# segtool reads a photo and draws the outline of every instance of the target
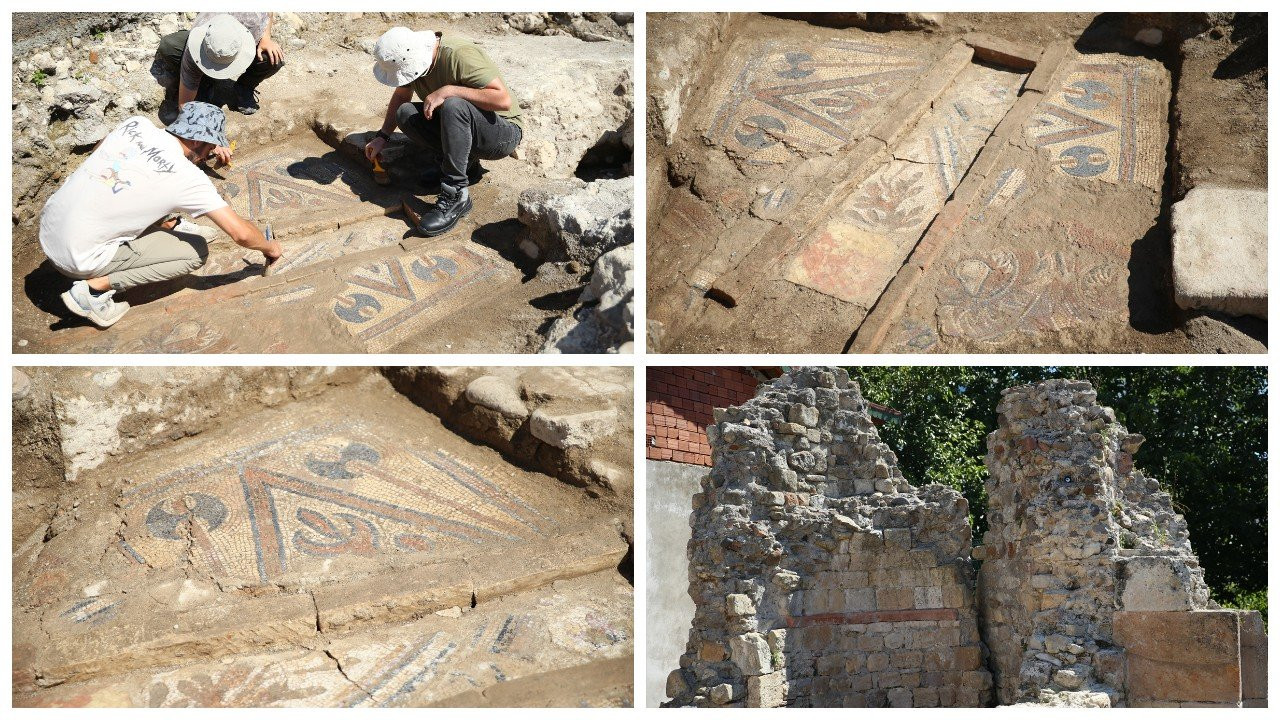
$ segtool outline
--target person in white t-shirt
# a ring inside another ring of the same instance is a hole
[[[263,252],[269,266],[282,256],[281,244],[267,240],[259,229],[232,210],[197,164],[205,160],[215,147],[226,146],[224,111],[205,102],[186,103],[174,123],[162,130],[144,116],[129,117],[116,127],[47,201],[40,217],[40,244],[50,261],[62,274],[78,280],[61,297],[70,311],[108,328],[129,310],[128,302],[114,302],[113,293],[144,284],[159,282],[191,273],[203,265],[209,251],[202,236],[175,231],[177,213],[208,217],[239,245]]]

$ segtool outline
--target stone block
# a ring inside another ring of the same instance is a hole
[[[910,689],[899,687],[888,690],[888,703],[890,707],[899,708],[913,707],[913,693]]]
[[[1240,635],[1239,615],[1234,611],[1140,612],[1122,611],[1113,616],[1113,630],[1116,643],[1125,649],[1127,657],[1127,688],[1130,704],[1137,705],[1150,701],[1239,703],[1241,698]]]
[[[1267,191],[1201,186],[1193,189],[1172,208],[1172,225],[1173,273],[1175,300],[1181,308],[1215,310],[1234,315],[1252,315],[1266,319],[1267,312]]]
[[[913,694],[913,707],[939,707],[939,694],[937,688],[925,687],[919,687],[914,689]]]
[[[973,49],[975,58],[982,61],[1004,66],[1017,70],[1031,70],[1036,67],[1041,54],[1040,50],[983,33],[974,32],[965,34],[963,41]]]
[[[866,587],[856,590],[845,590],[843,594],[844,598],[843,612],[862,612],[873,611],[877,609],[875,590],[873,588]]]
[[[762,675],[747,677],[747,707],[767,708],[782,707],[786,705],[788,686],[785,672],[775,672]]]
[[[743,674],[747,676],[760,675],[772,670],[771,654],[768,644],[759,633],[747,633],[742,635],[735,636],[730,639],[730,658]]]
[[[886,528],[884,531],[884,543],[887,548],[903,550],[909,549],[911,545],[911,532],[909,528]]]
[[[1054,43],[1047,47],[1041,55],[1034,69],[1024,84],[1024,91],[1032,91],[1043,94],[1049,91],[1053,84],[1058,69],[1066,58],[1074,55],[1071,41],[1063,40]]]
[[[886,610],[908,609],[913,607],[914,601],[914,588],[878,588],[876,592],[876,601],[879,609]]]
[[[923,609],[940,608],[944,607],[943,598],[943,590],[940,586],[914,587],[914,607],[917,609]]]
[[[751,598],[744,594],[731,594],[726,597],[726,613],[731,617],[739,617],[743,616],[754,615],[756,611],[755,605]]]
[[[712,702],[718,705],[724,705],[732,702],[735,698],[735,694],[733,685],[726,683],[722,683],[711,688],[709,695]]]
[[[1186,611],[1192,609],[1190,590],[1192,583],[1185,561],[1169,557],[1139,556],[1130,558],[1123,566],[1124,583],[1121,601],[1123,609],[1131,611]]]
[[[700,646],[698,656],[701,660],[712,662],[718,662],[724,660],[726,656],[724,645],[719,642],[704,640]]]
[[[1240,612],[1240,638],[1242,699],[1246,706],[1266,707],[1267,683],[1268,650],[1266,633],[1259,612]],[[1262,704],[1256,705],[1259,700]]]

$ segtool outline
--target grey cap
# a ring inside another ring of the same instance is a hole
[[[167,131],[179,137],[194,141],[212,143],[220,147],[228,146],[225,130],[226,117],[221,108],[207,102],[191,101],[183,105],[176,120],[167,127]]]

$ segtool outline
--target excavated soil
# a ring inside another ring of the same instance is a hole
[[[649,162],[666,166],[650,172],[649,281],[651,347],[664,352],[1265,352],[1265,321],[1187,316],[1172,303],[1168,211],[1175,189],[1168,163],[1176,52],[1133,43],[1133,28],[1110,16],[945,14],[931,31],[871,32],[842,25],[839,17],[805,17],[834,27],[758,15],[733,16],[714,33],[722,38],[713,51],[694,50],[687,105],[681,108],[670,148],[650,130]],[[649,38],[661,54],[688,33],[688,19],[652,13]],[[649,95],[671,117],[670,68]]]
[[[14,704],[21,706],[418,706],[440,704],[629,705],[632,646],[632,587],[617,569],[627,551],[622,519],[575,487],[511,464],[495,451],[461,439],[376,377],[312,397],[253,412],[190,437],[107,462],[77,476],[75,504],[64,503],[63,514],[16,549],[14,561]]]

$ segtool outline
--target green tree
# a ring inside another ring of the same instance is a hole
[[[1100,402],[1113,408],[1121,424],[1147,438],[1134,463],[1162,484],[1188,522],[1193,545],[1206,571],[1206,579],[1221,603],[1266,608],[1266,398],[1269,387],[1265,368],[1256,367],[855,367],[849,369],[868,399],[902,412],[901,420],[881,428],[882,439],[897,453],[903,474],[914,484],[938,482],[959,490],[969,502],[975,539],[986,530],[985,459],[986,435],[996,428],[996,407],[1003,389],[1052,377],[1088,378],[1098,391]]]

